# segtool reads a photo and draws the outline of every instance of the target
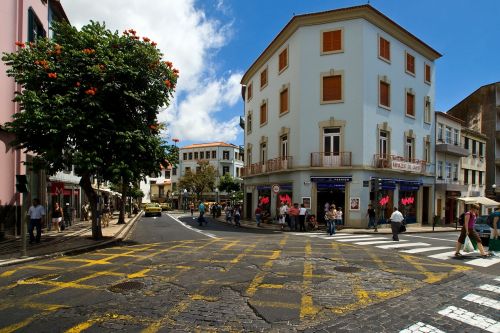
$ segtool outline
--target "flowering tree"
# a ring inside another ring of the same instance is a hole
[[[102,237],[97,221],[97,195],[91,184],[91,177],[96,176],[102,181],[119,179],[123,184],[129,184],[147,175],[160,172],[160,166],[169,156],[165,142],[159,134],[162,127],[157,118],[160,108],[168,105],[174,91],[179,72],[167,61],[162,61],[162,55],[154,43],[146,37],[140,38],[132,28],[120,34],[109,30],[102,24],[92,22],[78,30],[64,22],[53,24],[54,36],[51,40],[43,38],[27,45],[17,41],[18,48],[17,52],[6,54],[1,58],[9,67],[7,73],[23,88],[15,94],[14,101],[19,103],[22,112],[15,114],[13,121],[5,124],[5,129],[15,134],[14,147],[35,153],[35,163],[53,173],[73,164],[81,180],[80,184],[90,200],[92,211],[93,237],[97,239]]]

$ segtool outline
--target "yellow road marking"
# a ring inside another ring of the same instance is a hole
[[[301,305],[300,305],[296,303],[276,302],[269,301],[251,300],[250,303],[255,306],[270,308],[277,308],[292,309],[297,310],[301,309]]]

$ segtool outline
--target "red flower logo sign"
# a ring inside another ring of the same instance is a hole
[[[401,201],[401,202],[404,206],[413,204],[414,202],[414,197],[410,197],[406,198],[402,198]]]
[[[291,204],[291,199],[289,195],[287,194],[283,195],[281,195],[280,194],[279,199],[281,203],[285,203],[290,206]]]
[[[263,205],[269,204],[270,200],[269,201],[269,197],[262,197],[260,200],[260,204]]]
[[[381,206],[385,206],[389,201],[389,196],[384,196],[386,197],[382,197],[379,201],[379,203]]]

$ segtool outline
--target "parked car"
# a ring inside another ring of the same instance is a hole
[[[168,203],[164,202],[165,203],[160,203],[160,208],[161,206],[162,211],[167,211],[172,210],[171,205],[172,204]]]
[[[474,229],[479,235],[480,238],[483,245],[486,246],[488,245],[491,231],[490,227],[487,223],[487,221],[488,215],[482,215],[477,217]]]
[[[151,204],[147,204],[144,209],[145,215],[146,217],[151,216],[161,216],[162,209],[158,203],[149,203]]]

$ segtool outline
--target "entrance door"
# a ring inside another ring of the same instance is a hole
[[[341,189],[326,189],[322,190],[318,190],[317,195],[317,221],[321,222],[325,222],[324,215],[325,215],[324,208],[326,202],[328,202],[331,206],[332,202],[337,207],[342,207],[343,212],[346,212],[345,205],[345,190]]]
[[[323,161],[323,166],[341,166],[340,155],[340,128],[324,128],[323,143],[324,148]]]
[[[252,219],[252,193],[246,193],[246,204],[245,215],[246,219]]]

